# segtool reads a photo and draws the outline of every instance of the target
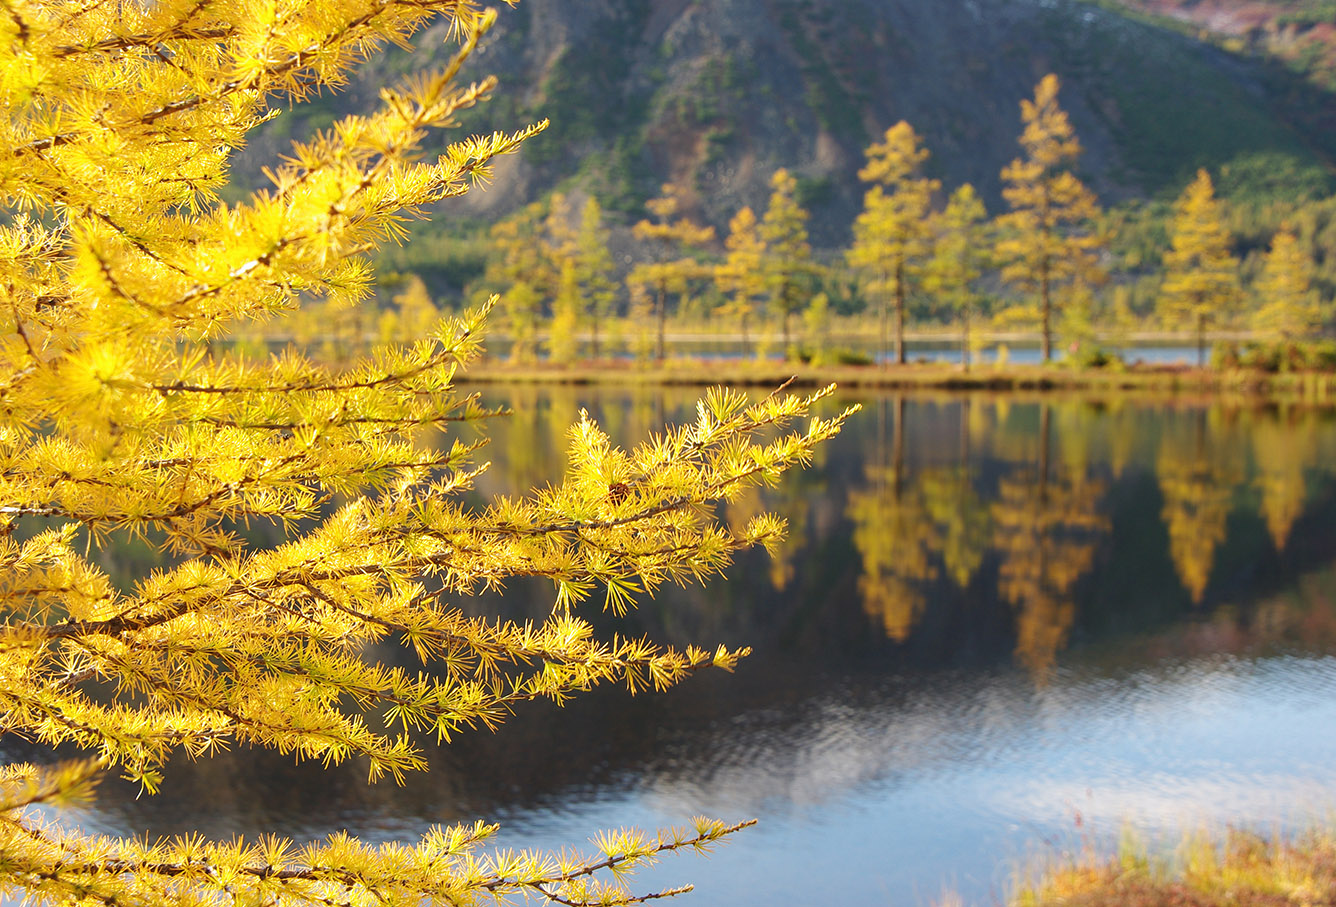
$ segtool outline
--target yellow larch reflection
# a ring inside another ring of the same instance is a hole
[[[1260,511],[1277,551],[1283,551],[1287,545],[1293,525],[1303,511],[1307,494],[1304,470],[1315,463],[1316,449],[1312,419],[1306,415],[1297,421],[1282,421],[1268,417],[1259,418],[1250,430],[1256,472],[1254,483],[1261,495]]]
[[[852,541],[862,560],[863,569],[858,585],[865,613],[882,621],[887,636],[898,641],[906,639],[923,610],[927,600],[922,585],[937,576],[937,570],[931,559],[933,552],[940,549],[940,535],[926,508],[922,488],[916,485],[906,486],[896,468],[868,467],[869,487],[849,493],[847,515],[854,525]]]
[[[1017,658],[1041,681],[1056,663],[1056,654],[1065,644],[1075,617],[1074,586],[1093,564],[1099,537],[1109,529],[1108,519],[1097,511],[1105,483],[1090,478],[1084,465],[1066,461],[1055,468],[1049,466],[1049,413],[1046,405],[1041,412],[1039,468],[1002,478],[992,510],[993,544],[1000,558],[998,586],[1000,597],[1017,608]]]
[[[1156,471],[1163,500],[1161,515],[1169,535],[1170,555],[1178,575],[1194,604],[1201,602],[1210,578],[1216,551],[1226,538],[1228,518],[1232,509],[1234,490],[1244,476],[1235,445],[1226,442],[1219,432],[1211,432],[1217,443],[1206,445],[1205,412],[1198,415],[1194,436],[1186,439],[1181,433],[1166,433],[1156,459]]]

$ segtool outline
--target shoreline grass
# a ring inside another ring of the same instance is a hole
[[[1330,828],[1315,829],[1293,836],[1278,834],[1264,836],[1247,830],[1229,829],[1221,836],[1198,832],[1184,836],[1174,854],[1151,855],[1136,835],[1126,834],[1114,855],[1102,859],[1089,854],[1043,869],[1033,880],[1021,882],[1008,902],[1015,907],[1147,907],[1151,905],[1179,905],[1183,907],[1269,907],[1336,904],[1336,838]]]
[[[704,360],[682,357],[651,365],[622,362],[583,362],[566,365],[540,363],[520,364],[484,359],[456,378],[463,383],[688,386],[726,385],[772,387],[790,380],[794,386],[822,386],[835,382],[845,389],[975,391],[1069,391],[1228,395],[1292,398],[1336,404],[1336,374],[1325,372],[1291,372],[1269,373],[1254,370],[1201,368],[1166,365],[1138,365],[1115,368],[1075,368],[1058,364],[1043,365],[1013,364],[1000,367],[985,364],[965,371],[959,365],[942,363],[855,366],[849,365],[815,366],[794,362],[748,362],[737,360]]]

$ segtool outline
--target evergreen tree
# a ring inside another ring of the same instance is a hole
[[[1238,263],[1230,248],[1230,239],[1208,172],[1202,169],[1176,202],[1173,221],[1170,227],[1170,249],[1163,255],[1164,275],[1157,304],[1158,312],[1167,323],[1190,324],[1196,334],[1199,366],[1205,365],[1205,334],[1207,322],[1228,315],[1239,300]]]
[[[775,171],[771,181],[772,191],[767,209],[763,217],[760,234],[766,250],[765,268],[771,308],[781,320],[785,356],[790,355],[792,342],[791,318],[805,308],[809,295],[809,282],[815,272],[806,227],[808,213],[796,202],[797,181],[786,169]]]
[[[1312,286],[1314,267],[1311,256],[1301,245],[1287,224],[1275,234],[1260,276],[1253,287],[1257,306],[1251,317],[1253,328],[1269,337],[1290,340],[1300,338],[1312,332],[1320,322],[1317,296]]]
[[[657,360],[665,359],[665,328],[667,313],[667,297],[670,292],[685,293],[689,279],[710,276],[710,272],[692,256],[676,257],[714,240],[714,227],[702,226],[687,218],[678,216],[680,205],[680,189],[672,184],[664,184],[658,197],[647,202],[646,206],[655,220],[644,219],[633,226],[633,236],[650,244],[652,260],[636,266],[628,276],[628,283],[653,288],[657,325]]]
[[[1060,81],[1050,73],[1037,84],[1034,101],[1021,101],[1024,128],[1020,141],[1026,157],[1015,160],[1002,171],[1003,195],[1012,210],[997,220],[1003,234],[997,245],[997,255],[1004,263],[1003,278],[1037,295],[1042,335],[1042,356],[1045,363],[1051,360],[1053,311],[1060,286],[1080,278],[1092,283],[1099,280],[1098,254],[1104,242],[1091,226],[1099,213],[1095,196],[1068,170],[1083,151],[1066,115],[1057,102]]]
[[[578,357],[578,330],[582,305],[576,263],[568,257],[561,265],[557,294],[553,304],[553,316],[550,322],[548,348],[550,361],[559,364],[569,364]]]
[[[613,264],[608,245],[610,234],[603,222],[602,208],[597,199],[591,195],[582,209],[579,229],[576,239],[576,281],[590,322],[591,334],[591,355],[595,360],[601,356],[600,342],[601,327],[611,314],[616,295],[616,286],[613,280]]]
[[[755,215],[750,207],[744,207],[730,220],[729,233],[725,241],[726,257],[715,269],[715,281],[721,292],[732,296],[728,309],[731,315],[737,318],[741,333],[743,354],[750,353],[749,324],[754,313],[756,300],[764,296],[768,285],[765,266],[767,252],[765,243],[761,237]]]
[[[864,208],[854,223],[854,243],[846,255],[850,266],[866,275],[867,289],[881,301],[881,340],[883,353],[887,352],[888,301],[893,301],[895,310],[895,362],[905,363],[904,326],[909,283],[918,275],[922,260],[931,249],[932,225],[929,214],[932,197],[940,187],[940,182],[922,177],[919,171],[931,152],[919,146],[920,139],[908,123],[902,121],[886,131],[883,142],[875,143],[867,149],[868,164],[859,172],[860,179],[875,184],[865,195]]]
[[[945,304],[958,313],[961,325],[961,351],[964,370],[970,367],[972,318],[982,298],[976,286],[990,261],[989,248],[986,239],[986,210],[971,185],[966,183],[953,192],[944,211],[938,220],[939,228],[934,255],[927,269],[926,285]]]
[[[215,844],[195,836],[163,841],[100,839],[44,821],[34,810],[84,794],[98,771],[114,768],[152,794],[170,758],[250,744],[329,764],[359,758],[374,779],[424,768],[416,730],[445,740],[469,727],[493,726],[529,699],[558,700],[604,684],[662,688],[709,664],[730,668],[744,651],[664,648],[639,639],[598,639],[577,607],[596,593],[618,612],[636,595],[717,572],[741,546],[775,540],[780,522],[764,515],[739,528],[715,521],[716,504],[808,457],[842,420],[813,419],[803,431],[760,434],[806,414],[813,399],[776,395],[754,405],[732,392],[711,393],[693,422],[629,451],[617,450],[587,417],[571,428],[569,470],[557,486],[476,506],[462,496],[478,473],[471,443],[425,443],[437,430],[490,415],[453,389],[453,375],[477,355],[486,309],[440,323],[414,344],[378,349],[334,370],[295,351],[259,362],[207,347],[209,339],[325,297],[355,305],[372,286],[363,253],[398,232],[401,217],[463,193],[542,127],[449,142],[435,161],[417,160],[425,139],[491,91],[490,79],[457,89],[451,79],[494,17],[464,0],[276,3],[159,0],[111,3],[18,0],[0,18],[0,92],[8,112],[0,124],[0,283],[8,291],[0,355],[0,476],[0,704],[6,734],[90,753],[90,759],[47,768],[9,763],[0,773],[0,890],[59,904],[424,905],[541,898],[567,903],[626,903],[639,899],[621,887],[626,872],[672,850],[705,846],[731,830],[711,820],[653,838],[626,831],[601,836],[598,856],[484,853],[495,826],[480,823],[428,830],[417,843],[371,846],[342,835],[299,849],[277,838]],[[273,188],[233,205],[219,200],[228,154],[280,104],[337,83],[351,64],[384,41],[403,42],[436,13],[465,44],[455,63],[381,92],[384,104],[301,145],[272,174]],[[449,601],[524,575],[553,581],[555,610],[533,626],[466,616]],[[139,537],[171,551],[169,566],[124,582],[98,568],[99,553]],[[430,670],[419,674],[375,662],[377,648],[394,643],[413,651]],[[267,548],[232,529],[256,522],[282,525],[287,540]]]
[[[536,357],[536,334],[545,299],[539,287],[553,287],[557,276],[553,270],[549,256],[544,253],[542,204],[532,203],[495,224],[489,231],[490,252],[483,283],[501,294],[501,307],[512,342],[511,359],[521,362],[531,362]]]
[[[388,312],[393,314],[392,331],[379,335],[386,341],[412,341],[428,336],[440,319],[440,314],[424,282],[415,274],[407,279],[401,291],[393,297],[394,308]]]

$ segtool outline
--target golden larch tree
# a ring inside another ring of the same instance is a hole
[[[84,794],[99,771],[117,770],[152,794],[169,759],[251,744],[330,764],[359,758],[374,779],[424,768],[419,732],[445,740],[469,727],[494,726],[526,700],[558,700],[605,683],[660,689],[707,665],[732,666],[743,651],[666,648],[626,637],[597,638],[577,607],[595,594],[618,612],[664,583],[693,581],[720,570],[739,547],[776,540],[780,521],[764,515],[737,527],[715,521],[716,504],[806,458],[843,418],[811,420],[803,429],[772,430],[804,415],[814,399],[777,394],[757,404],[721,390],[701,401],[696,420],[632,450],[618,450],[588,417],[570,429],[568,471],[559,485],[471,506],[461,497],[481,469],[465,441],[440,443],[439,431],[489,416],[472,397],[454,392],[453,376],[476,356],[488,307],[438,324],[413,344],[380,347],[334,369],[294,350],[258,362],[209,343],[227,332],[329,299],[351,306],[368,296],[373,274],[364,254],[403,231],[402,218],[465,192],[542,126],[448,142],[434,159],[421,159],[423,142],[493,90],[491,80],[456,86],[457,70],[495,17],[468,0],[323,0],[295,5],[231,0],[126,0],[109,4],[14,0],[0,17],[0,200],[0,283],[6,295],[0,338],[0,706],[4,733],[85,752],[90,758],[53,767],[11,764],[0,770],[0,885],[5,897],[65,904],[459,904],[533,896],[568,903],[629,903],[623,872],[671,850],[709,845],[730,827],[704,819],[683,832],[604,834],[594,856],[486,853],[495,826],[483,823],[428,829],[416,843],[370,846],[344,835],[301,847],[277,838],[214,845],[195,836],[159,841],[94,838],[43,820],[33,809]],[[230,152],[277,110],[342,80],[350,66],[387,41],[401,43],[437,15],[463,44],[454,62],[382,91],[378,110],[336,122],[268,173],[273,186],[233,205],[219,200]],[[459,599],[521,575],[553,581],[555,610],[534,625],[465,617]],[[162,570],[120,581],[97,566],[98,554],[127,539],[146,539],[171,553]],[[370,654],[391,643],[416,651],[423,673],[378,664]],[[285,540],[268,548],[233,530],[256,521],[281,527]]]
[[[633,235],[649,245],[652,260],[636,265],[628,276],[628,284],[652,289],[657,325],[656,357],[661,362],[665,357],[665,333],[667,313],[667,300],[669,292],[686,293],[688,280],[710,276],[710,271],[689,253],[714,240],[714,227],[702,226],[680,214],[680,188],[670,183],[662,185],[660,195],[645,204],[653,219],[643,219],[633,226]]]
[[[603,209],[596,197],[590,196],[581,210],[579,226],[575,241],[576,263],[576,279],[585,312],[589,320],[591,337],[591,356],[597,360],[601,354],[601,329],[611,315],[616,298],[616,284],[613,279],[614,266],[609,246],[610,232],[604,224]]]
[[[1313,287],[1314,265],[1312,257],[1288,225],[1282,225],[1273,238],[1260,275],[1253,286],[1256,305],[1250,320],[1254,330],[1271,339],[1295,340],[1310,334],[1321,322],[1317,293]]]
[[[1024,129],[1019,141],[1026,154],[1002,169],[1003,195],[1012,210],[998,219],[1001,236],[996,246],[998,258],[1004,263],[1002,278],[1037,296],[1042,342],[1042,359],[1047,362],[1051,360],[1054,310],[1061,287],[1079,279],[1093,284],[1102,278],[1098,257],[1106,242],[1093,226],[1099,212],[1096,197],[1070,170],[1083,150],[1065,112],[1058,104],[1059,79],[1050,73],[1037,84],[1034,100],[1021,101]]]
[[[792,337],[791,322],[794,315],[802,311],[808,302],[810,279],[815,273],[806,226],[808,213],[797,201],[797,179],[784,168],[774,172],[771,182],[772,193],[760,227],[760,235],[766,251],[764,267],[771,308],[781,321],[784,353],[789,356]]]
[[[943,303],[959,314],[961,329],[961,352],[963,368],[968,371],[970,367],[972,340],[971,330],[974,317],[982,299],[978,284],[991,262],[991,251],[987,236],[988,227],[986,210],[972,185],[965,183],[953,192],[944,211],[938,219],[934,253],[927,267],[925,285]]]
[[[921,176],[921,169],[931,153],[920,145],[920,138],[907,122],[902,121],[888,129],[882,140],[867,148],[867,164],[859,172],[860,179],[874,184],[865,195],[863,209],[854,223],[854,241],[846,256],[850,266],[863,275],[867,288],[881,303],[881,343],[883,356],[888,352],[888,308],[893,302],[895,314],[895,362],[905,363],[904,330],[909,284],[917,277],[932,246],[933,225],[929,216],[932,199],[941,182]]]
[[[1157,303],[1157,311],[1168,324],[1187,324],[1194,332],[1198,353],[1198,366],[1205,365],[1205,335],[1208,322],[1228,317],[1239,302],[1240,292],[1237,260],[1231,251],[1231,238],[1209,174],[1205,169],[1199,169],[1195,179],[1177,199],[1170,229],[1170,247],[1163,256],[1164,275]]]
[[[489,231],[490,251],[483,282],[492,289],[501,293],[501,309],[512,344],[511,359],[525,363],[535,358],[537,328],[546,297],[546,288],[552,287],[557,280],[549,257],[544,253],[542,212],[544,207],[538,203],[531,203],[493,225]]]
[[[715,268],[715,281],[720,291],[732,297],[726,311],[737,320],[740,328],[743,354],[750,354],[749,326],[758,300],[764,298],[768,286],[765,268],[766,244],[761,237],[756,216],[750,207],[742,207],[729,222],[729,233],[725,240],[726,256]]]

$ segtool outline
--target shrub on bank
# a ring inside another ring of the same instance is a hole
[[[1312,341],[1252,341],[1241,344],[1234,342],[1217,343],[1212,350],[1211,365],[1217,369],[1258,371],[1271,374],[1301,371],[1336,372],[1336,341],[1330,340]]]

